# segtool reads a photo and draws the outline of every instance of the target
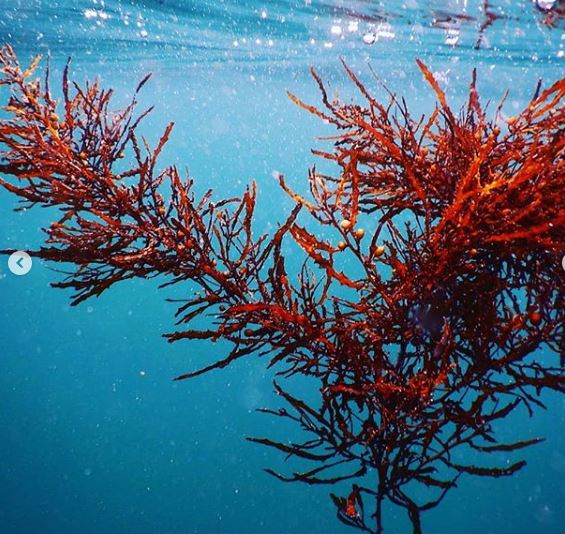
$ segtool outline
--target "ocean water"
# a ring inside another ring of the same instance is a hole
[[[254,410],[278,404],[272,389],[273,374],[260,359],[250,358],[190,381],[174,382],[170,379],[225,354],[225,345],[189,342],[168,344],[160,335],[173,329],[175,307],[164,299],[183,297],[180,285],[160,291],[155,281],[137,280],[121,284],[99,298],[71,308],[68,293],[48,286],[62,276],[49,265],[36,261],[28,276],[12,276],[4,259],[0,264],[0,533],[261,533],[272,534],[348,532],[337,520],[326,488],[283,483],[263,472],[263,467],[292,470],[277,453],[245,440],[246,435],[292,439],[298,431]],[[308,169],[319,162],[310,150],[329,146],[318,137],[333,133],[329,127],[298,109],[286,96],[288,89],[310,103],[321,100],[307,69],[314,65],[329,84],[331,94],[347,98],[355,94],[338,60],[342,57],[382,99],[386,94],[372,81],[370,66],[394,92],[403,95],[414,112],[430,113],[434,100],[414,61],[423,59],[441,82],[455,108],[464,101],[472,69],[477,68],[480,95],[497,102],[508,88],[507,113],[525,106],[541,77],[548,85],[565,73],[565,38],[563,18],[550,27],[542,22],[550,10],[563,9],[563,2],[520,0],[373,1],[131,0],[0,0],[0,43],[11,43],[24,63],[38,53],[50,55],[54,87],[68,56],[72,57],[72,76],[81,81],[97,77],[116,92],[116,106],[127,102],[135,85],[148,71],[154,74],[140,96],[142,106],[156,105],[140,130],[153,143],[170,120],[176,124],[161,161],[187,168],[200,192],[212,187],[220,197],[239,193],[254,178],[259,188],[257,225],[269,231],[292,209],[292,202],[281,194],[272,173],[282,172],[296,191],[306,191]],[[502,534],[560,533],[565,523],[565,447],[563,399],[546,394],[548,409],[531,418],[519,411],[500,429],[503,436],[545,436],[548,440],[522,453],[529,465],[513,477],[498,480],[464,477],[439,507],[422,515],[425,533]],[[14,213],[15,199],[0,190],[0,249],[35,249],[44,239],[41,230],[51,219],[48,209]],[[403,509],[385,508],[385,533],[410,532]],[[497,18],[481,32],[491,13]]]

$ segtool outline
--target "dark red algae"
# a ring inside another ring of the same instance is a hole
[[[211,191],[196,199],[191,179],[183,179],[175,166],[159,169],[156,161],[172,130],[171,123],[154,149],[135,133],[146,112],[135,115],[136,99],[122,111],[110,111],[111,92],[95,82],[80,86],[63,73],[63,102],[56,102],[49,91],[48,72],[43,83],[33,78],[39,59],[23,72],[10,46],[0,50],[1,83],[10,93],[0,125],[2,187],[22,199],[21,207],[47,206],[59,209],[59,218],[46,229],[47,239],[34,256],[76,267],[54,286],[73,289],[73,305],[98,295],[120,281],[136,277],[164,277],[164,286],[189,282],[200,287],[199,293],[177,304],[178,330],[165,336],[171,341],[186,339],[228,340],[234,347],[225,358],[178,377],[177,381],[227,366],[235,360],[257,353],[278,370],[275,388],[284,407],[262,410],[299,426],[306,435],[302,443],[277,442],[267,438],[252,439],[312,467],[287,475],[269,472],[283,480],[326,485],[350,479],[351,490],[343,496],[331,494],[339,521],[366,532],[383,532],[385,502],[405,508],[415,533],[422,532],[421,513],[438,505],[463,474],[494,477],[514,475],[526,462],[508,463],[506,454],[541,441],[540,437],[527,435],[512,443],[502,442],[493,428],[520,407],[530,413],[543,406],[540,396],[545,389],[565,393],[563,304],[565,236],[564,79],[536,93],[523,112],[507,119],[499,108],[488,118],[478,96],[473,72],[466,107],[454,113],[436,79],[422,62],[417,63],[438,101],[430,117],[412,117],[404,100],[390,93],[386,102],[375,99],[347,65],[343,67],[362,97],[362,105],[331,100],[318,73],[311,72],[322,93],[321,110],[289,95],[296,104],[337,129],[332,151],[316,153],[341,168],[336,177],[310,170],[308,199],[292,191],[281,175],[279,184],[297,205],[273,235],[255,235],[252,230],[256,205],[256,185],[250,185],[240,198],[213,199]],[[297,376],[308,377],[319,394],[319,402],[301,400],[282,387]],[[301,250],[304,260],[300,273],[289,272],[284,254],[286,240]],[[468,465],[456,460],[465,451],[500,462]],[[213,317],[208,331],[190,329],[191,319],[205,315]],[[324,229],[329,241],[316,236]]]

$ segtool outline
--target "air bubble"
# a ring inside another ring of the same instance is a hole
[[[543,11],[549,11],[553,9],[557,1],[558,0],[535,0],[535,3],[538,8]]]
[[[336,36],[340,36],[342,33],[342,29],[340,25],[333,25],[330,30],[332,35]]]

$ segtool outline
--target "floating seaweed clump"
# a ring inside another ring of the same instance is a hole
[[[481,106],[473,74],[467,105],[455,114],[433,75],[422,62],[417,63],[438,101],[430,117],[412,117],[404,101],[389,93],[385,103],[375,99],[347,65],[344,69],[363,99],[363,105],[330,100],[320,76],[311,71],[323,97],[321,110],[289,95],[296,104],[333,125],[337,131],[332,151],[316,153],[341,169],[335,178],[310,171],[308,197],[293,192],[281,175],[280,184],[297,205],[272,236],[253,234],[257,187],[251,185],[240,198],[213,199],[211,191],[196,199],[191,179],[182,179],[175,166],[159,170],[156,162],[172,130],[171,123],[153,149],[135,131],[147,112],[135,115],[135,100],[122,111],[110,111],[111,92],[92,82],[80,87],[64,71],[61,103],[52,98],[48,82],[31,79],[39,59],[23,72],[10,46],[0,49],[1,84],[11,91],[0,125],[2,187],[22,199],[23,207],[46,206],[59,209],[61,216],[46,229],[46,244],[33,253],[36,257],[76,267],[54,286],[73,289],[73,304],[100,294],[118,282],[136,277],[165,279],[164,285],[197,284],[200,291],[177,305],[178,330],[165,336],[171,341],[186,339],[228,340],[234,347],[225,358],[183,375],[178,380],[196,376],[252,354],[262,356],[279,372],[275,387],[283,406],[263,411],[298,425],[306,435],[302,443],[278,442],[265,437],[252,439],[299,460],[300,469],[289,475],[270,472],[282,480],[350,486],[343,496],[331,494],[339,521],[367,532],[383,532],[386,502],[405,508],[415,533],[422,532],[421,513],[439,504],[462,474],[496,477],[513,475],[525,462],[508,463],[506,454],[541,441],[537,436],[524,436],[514,443],[501,442],[494,427],[521,406],[531,413],[542,405],[543,390],[565,391],[562,255],[565,251],[564,132],[565,79],[536,94],[521,114],[504,120],[500,105],[490,120]],[[285,388],[296,375],[309,377],[319,394],[317,403],[298,398]],[[286,243],[303,251],[302,270],[294,273],[285,260]],[[472,452],[473,459],[496,455],[502,463],[461,464],[461,452]],[[190,322],[198,316],[211,316],[209,330],[192,330]],[[321,230],[335,240],[320,239]]]

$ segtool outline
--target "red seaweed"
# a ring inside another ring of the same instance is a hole
[[[520,407],[531,413],[544,406],[540,396],[545,389],[565,393],[563,296],[565,239],[564,166],[565,78],[537,94],[520,114],[503,120],[502,103],[490,120],[481,104],[473,72],[467,106],[454,113],[433,73],[419,60],[418,66],[439,102],[430,117],[412,117],[404,100],[387,91],[389,101],[379,102],[345,63],[344,70],[359,91],[363,104],[331,100],[319,74],[311,72],[322,93],[323,111],[289,95],[297,105],[332,124],[339,133],[330,152],[315,152],[341,169],[336,177],[309,172],[310,197],[293,192],[281,175],[279,184],[297,205],[272,235],[253,233],[257,187],[252,183],[239,198],[214,199],[211,190],[197,199],[191,179],[183,179],[175,166],[158,169],[157,160],[172,131],[172,123],[154,148],[135,133],[148,111],[136,115],[136,97],[148,76],[139,85],[131,104],[118,112],[110,109],[112,93],[95,82],[78,85],[64,70],[62,103],[49,92],[48,72],[43,83],[33,78],[39,59],[23,72],[11,47],[0,48],[0,84],[11,91],[0,126],[0,186],[21,199],[22,207],[47,206],[60,215],[46,230],[45,244],[32,255],[75,268],[54,286],[73,290],[72,304],[97,296],[126,279],[159,277],[163,286],[193,283],[200,291],[177,303],[177,330],[165,336],[172,342],[183,339],[227,340],[234,346],[227,356],[183,375],[178,380],[197,376],[253,354],[266,358],[278,375],[274,386],[283,407],[260,410],[298,425],[305,435],[303,443],[278,442],[265,437],[250,439],[299,460],[300,469],[289,475],[267,470],[281,480],[317,484],[352,484],[345,496],[331,494],[339,521],[366,532],[383,533],[385,502],[405,508],[415,533],[422,532],[421,513],[438,505],[463,474],[494,477],[511,476],[526,464],[521,459],[510,463],[504,455],[542,441],[538,436],[505,443],[496,433],[499,423]],[[320,399],[304,401],[288,391],[295,375],[309,378]],[[304,255],[300,272],[293,271],[284,257],[284,242],[294,243]],[[459,463],[459,453],[472,451],[474,458],[492,455],[499,461],[473,465]],[[191,329],[192,319],[211,315],[209,330]],[[321,229],[336,240],[320,239]]]

